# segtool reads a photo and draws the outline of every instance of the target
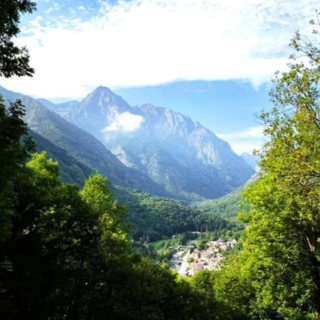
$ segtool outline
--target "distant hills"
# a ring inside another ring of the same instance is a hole
[[[213,199],[223,196],[243,184],[255,172],[244,160],[235,154],[227,143],[218,138],[213,132],[194,122],[188,117],[164,108],[157,107],[147,104],[140,107],[133,107],[106,87],[98,87],[81,102],[73,101],[61,104],[55,104],[43,99],[36,100],[29,97],[11,92],[0,87],[0,93],[7,99],[21,98],[27,109],[26,119],[39,149],[46,150],[62,164],[62,174],[67,181],[73,180],[78,183],[91,172],[99,172],[108,177],[111,182],[117,185],[146,192],[160,196],[173,198],[189,202],[194,200]]]

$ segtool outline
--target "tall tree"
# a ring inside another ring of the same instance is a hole
[[[14,184],[17,179],[19,179],[19,172],[34,151],[34,145],[30,138],[27,135],[27,124],[21,119],[24,114],[24,109],[20,101],[18,99],[15,103],[11,103],[7,110],[0,95],[0,178],[0,242],[10,235],[11,231],[11,224],[14,214],[12,210],[14,201],[17,199],[13,189]]]
[[[247,274],[256,290],[255,312],[269,319],[276,315],[285,319],[307,319],[311,313],[316,320],[320,319],[320,179],[320,124],[319,91],[320,69],[320,49],[306,38],[297,33],[290,44],[299,54],[305,56],[304,60],[297,60],[295,55],[291,55],[292,62],[289,66],[289,71],[276,76],[271,96],[274,106],[273,111],[261,113],[261,118],[265,126],[265,134],[270,138],[260,153],[261,159],[260,166],[263,173],[259,182],[248,188],[244,195],[250,206],[250,211],[242,217],[248,224],[245,234],[244,251],[242,252],[243,272]],[[315,29],[314,34],[319,34]]]
[[[28,51],[26,47],[19,47],[14,43],[13,38],[17,36],[20,31],[18,25],[20,21],[20,15],[24,13],[31,13],[36,9],[36,4],[29,0],[1,0],[0,3],[0,77],[10,77],[14,75],[19,76],[32,76],[34,70],[29,65],[29,61],[30,59]]]

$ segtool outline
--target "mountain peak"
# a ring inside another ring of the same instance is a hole
[[[101,86],[98,86],[95,90],[94,88],[93,92],[106,92],[113,93],[110,88],[109,88],[105,86],[99,85]]]
[[[92,104],[101,108],[107,108],[111,105],[113,106],[120,105],[126,108],[130,108],[130,107],[121,97],[117,95],[113,92],[107,87],[101,86],[99,86],[86,97],[82,102],[83,103],[88,103]]]

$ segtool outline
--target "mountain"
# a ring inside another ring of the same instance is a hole
[[[130,235],[136,240],[152,241],[159,240],[169,237],[176,233],[207,230],[220,232],[224,229],[233,227],[228,222],[214,214],[203,212],[178,201],[152,195],[132,189],[147,190],[152,193],[168,197],[172,196],[160,188],[146,176],[135,170],[126,167],[98,141],[88,133],[63,119],[59,115],[45,107],[40,102],[29,97],[6,90],[0,87],[0,93],[7,99],[13,101],[20,98],[26,107],[26,120],[29,125],[29,134],[35,142],[38,152],[46,151],[49,158],[59,162],[60,174],[63,181],[69,183],[75,183],[82,186],[85,179],[90,175],[98,171],[108,177],[109,181],[113,182],[110,186],[115,198],[122,204],[128,206],[128,215],[126,219],[130,226]],[[56,105],[51,104],[50,109],[55,109]]]
[[[108,178],[110,182],[121,186],[140,190],[161,196],[171,196],[155,183],[146,175],[134,169],[127,167],[120,162],[103,144],[90,134],[64,119],[59,115],[43,106],[39,101],[23,95],[12,92],[0,87],[0,93],[5,99],[13,101],[20,98],[26,107],[26,114],[25,119],[37,144],[39,149],[48,151],[54,160],[58,160],[62,165],[63,172],[67,182],[70,180],[74,182],[81,182],[82,178],[93,172],[99,172]],[[74,177],[77,173],[78,177]]]
[[[246,152],[242,154],[241,155],[241,156],[249,166],[257,172],[259,169],[259,164],[258,166],[259,161],[259,157]]]
[[[55,109],[62,117],[95,136],[126,166],[137,170],[151,178],[158,186],[162,187],[179,199],[189,200],[212,199],[223,196],[241,185],[255,172],[241,157],[235,154],[227,143],[218,138],[215,134],[198,123],[193,122],[190,118],[174,111],[148,104],[138,107],[132,107],[119,96],[113,93],[110,89],[103,87],[98,87],[81,102],[64,108],[59,105]]]
[[[71,101],[63,103],[57,104],[55,104],[48,100],[44,99],[38,99],[38,100],[41,104],[47,108],[52,111],[54,111],[62,116],[66,116],[69,112],[71,108],[75,107],[75,106],[80,103],[77,101]]]

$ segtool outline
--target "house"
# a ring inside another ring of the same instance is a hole
[[[194,274],[204,269],[203,264],[201,263],[195,263],[197,262],[193,263],[192,262],[191,269],[193,271],[193,275]]]
[[[205,252],[201,252],[201,260],[204,260],[209,261],[210,259],[213,255],[213,253],[209,251],[203,251]]]

